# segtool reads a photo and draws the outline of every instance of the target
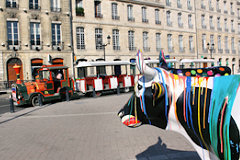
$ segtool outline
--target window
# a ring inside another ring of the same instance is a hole
[[[83,8],[83,0],[76,0],[76,7],[79,8]]]
[[[206,7],[204,3],[204,0],[201,0],[201,9],[206,9]]]
[[[51,11],[54,12],[60,12],[61,11],[60,4],[60,0],[51,0]]]
[[[136,49],[134,46],[134,31],[128,31],[128,36],[129,50],[131,51],[135,51]]]
[[[238,41],[238,52],[240,55],[240,41]],[[240,64],[240,63],[239,62],[239,64]]]
[[[224,2],[224,13],[228,14],[226,13],[228,13],[227,9],[227,5],[225,0]]]
[[[148,23],[147,15],[146,8],[147,7],[142,7],[142,22]]]
[[[143,32],[143,50],[146,51],[150,51],[150,48],[148,46],[148,32]]]
[[[192,53],[194,51],[193,40],[193,36],[189,36],[189,49]]]
[[[234,27],[234,20],[231,20],[231,31],[234,32],[235,32]]]
[[[53,48],[55,46],[59,46],[61,43],[62,42],[61,37],[61,24],[52,23],[52,42]]]
[[[79,16],[84,16],[84,11],[83,4],[83,0],[76,0],[76,15]]]
[[[157,9],[155,9],[155,23],[157,24],[161,24],[159,17],[159,10]]]
[[[177,0],[177,6],[178,8],[182,8],[181,0]]]
[[[183,41],[183,35],[179,35],[178,39],[179,37],[179,50],[180,52],[184,52]]]
[[[220,29],[221,28],[220,21],[220,17],[217,17],[217,28]]]
[[[168,34],[167,36],[168,46],[168,52],[173,52],[173,47],[172,38],[172,34]]]
[[[234,42],[235,41],[233,36],[231,39],[231,47],[232,53],[235,53],[235,49]]]
[[[234,15],[233,8],[233,3],[231,1],[230,6],[230,11],[232,15]]]
[[[170,0],[166,0],[166,4],[167,6],[171,6],[171,4]]]
[[[190,13],[188,16],[188,22],[189,28],[193,28],[192,19],[192,15]]]
[[[201,18],[202,28],[206,29],[204,28],[206,28],[205,19],[205,15],[202,15]]]
[[[18,8],[17,1],[18,0],[6,0],[6,8]]]
[[[101,1],[94,1],[95,15],[96,18],[102,18],[103,17],[101,13]]]
[[[113,36],[113,50],[120,50],[119,37],[119,30],[117,29],[113,29],[113,34],[112,32]]]
[[[228,44],[228,36],[225,36],[225,42],[224,40],[225,46],[225,52],[228,53],[229,53]]]
[[[191,1],[192,0],[187,0],[187,6],[189,10],[192,10]]]
[[[135,19],[133,17],[133,6],[132,5],[128,5],[127,7],[128,21],[135,21]]]
[[[117,4],[116,3],[112,3],[112,19],[117,20],[119,20],[120,17],[118,15]]]
[[[182,13],[178,13],[178,25],[179,27],[183,27],[182,18]]]
[[[214,35],[210,35],[210,44],[214,44]]]
[[[221,12],[220,8],[219,7],[219,0],[216,0],[216,8],[217,12]]]
[[[238,23],[238,34],[240,34],[240,23]]]
[[[156,50],[159,51],[161,50],[161,34],[160,33],[156,33]]]
[[[96,28],[95,31],[95,38],[96,48],[97,50],[102,49],[102,29],[100,28]]]
[[[79,50],[85,49],[85,41],[84,32],[84,28],[82,27],[77,27],[76,30],[77,46],[77,49],[81,49]]]
[[[167,14],[166,13],[167,24],[168,26],[172,26],[172,23],[170,19],[170,13],[172,12],[168,11],[166,12]]]
[[[202,49],[205,53],[207,49],[206,46],[206,34],[202,34]]]
[[[40,9],[39,2],[39,0],[29,0],[29,9],[33,9],[37,10]]]
[[[210,29],[214,29],[213,20],[213,16],[210,16],[209,19]]]
[[[30,43],[33,50],[34,48],[32,47],[41,45],[41,39],[40,34],[41,36],[40,31],[41,31],[40,28],[40,23],[31,22],[30,25]]]
[[[8,47],[13,46],[18,46],[19,44],[18,29],[18,22],[16,21],[8,21],[7,24],[7,33],[8,43]]]
[[[218,52],[222,53],[221,50],[222,50],[221,43],[221,36],[219,34],[218,39]]]
[[[209,10],[213,11],[212,2],[212,0],[209,0]]]
[[[227,23],[227,19],[224,19],[224,23],[225,31],[228,31]]]

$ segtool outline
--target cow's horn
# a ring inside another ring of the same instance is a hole
[[[156,73],[156,70],[153,69],[146,65],[143,58],[142,52],[139,50],[136,57],[136,64],[141,74],[143,74],[146,78],[151,79],[153,79]]]

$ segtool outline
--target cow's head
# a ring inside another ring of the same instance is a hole
[[[167,87],[162,82],[161,76],[156,69],[151,68],[146,65],[143,60],[141,52],[138,52],[137,57],[136,64],[140,72],[143,76],[136,82],[134,89],[134,93],[124,107],[120,110],[118,114],[122,121],[122,123],[130,127],[136,127],[142,124],[149,124],[165,129],[167,125],[168,106],[166,106],[165,102],[167,91]]]

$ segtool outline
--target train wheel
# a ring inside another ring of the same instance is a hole
[[[124,92],[126,93],[130,91],[129,87],[125,87],[127,88],[124,88]]]
[[[31,102],[32,106],[39,106],[38,96],[36,95],[32,97]]]
[[[101,92],[96,92],[96,97],[100,97],[102,94]]]

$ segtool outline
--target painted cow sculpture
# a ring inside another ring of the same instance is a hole
[[[137,57],[137,64],[139,71],[144,75],[138,81],[135,86],[135,92],[124,107],[120,110],[118,114],[121,119],[122,123],[130,127],[136,127],[146,123],[163,129],[176,131],[184,135],[192,144],[202,159],[226,159],[231,160],[239,159],[239,142],[240,112],[240,91],[239,89],[240,79],[239,75],[212,77],[189,77],[173,74],[162,68],[149,68],[144,62],[141,52],[138,52]]]

